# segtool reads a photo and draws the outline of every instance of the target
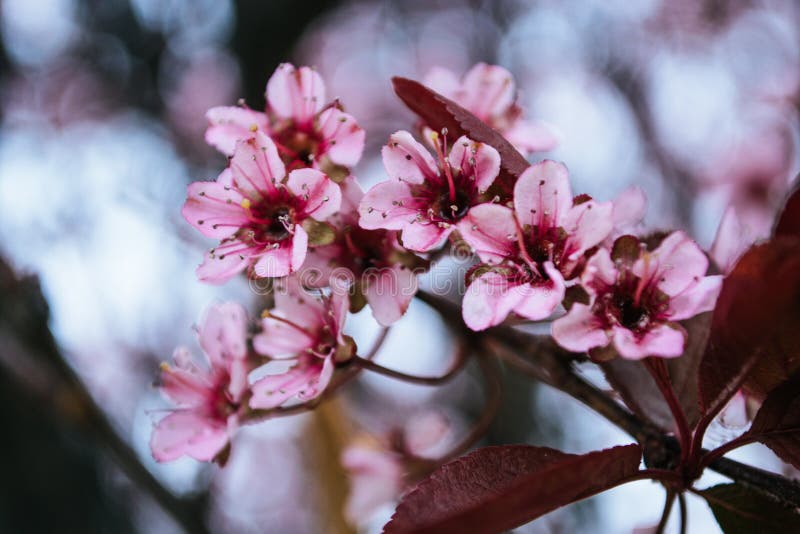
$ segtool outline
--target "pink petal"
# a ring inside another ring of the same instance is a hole
[[[681,231],[676,231],[665,238],[657,249],[651,254],[650,258],[641,258],[633,265],[633,273],[642,278],[650,273],[659,280],[658,285],[659,289],[671,296],[676,295],[687,288],[693,281],[697,281],[705,274],[708,267],[708,260],[697,244]]]
[[[361,158],[365,140],[365,133],[352,116],[335,108],[331,108],[321,113],[318,119],[319,132],[326,143],[328,155],[332,162],[338,165],[349,167],[355,166]]]
[[[593,199],[569,208],[562,225],[570,235],[570,244],[575,248],[571,250],[572,259],[605,240],[613,230],[613,220],[612,216],[613,206],[611,202],[596,203]]]
[[[562,164],[547,159],[531,166],[525,170],[518,180],[514,188],[514,205],[517,216],[523,225],[548,227],[555,226],[562,226],[562,221],[567,215],[572,203],[572,197],[567,168]]]
[[[411,250],[421,252],[425,252],[439,247],[447,237],[455,228],[455,226],[442,227],[435,223],[430,223],[426,221],[420,221],[408,224],[402,230],[402,240],[403,246]]]
[[[188,410],[184,411],[180,410],[172,413],[159,421],[153,431],[150,444],[152,453],[155,459],[160,462],[172,461],[182,456],[187,455],[200,461],[210,461],[224,448],[228,441],[227,425],[222,422],[206,418],[193,411]]]
[[[315,169],[305,168],[290,172],[286,184],[289,190],[296,196],[304,200],[303,215],[311,217],[319,221],[323,221],[333,214],[339,211],[341,204],[341,191],[338,185],[321,172]]]
[[[332,378],[335,367],[332,356],[328,356],[322,361],[322,365],[318,375],[310,379],[305,388],[298,392],[298,399],[305,401],[311,400],[322,394]]]
[[[285,119],[292,119],[301,124],[306,124],[310,122],[315,114],[321,110],[325,102],[325,87],[322,79],[317,72],[306,66],[295,68],[292,64],[285,63],[278,66],[268,82],[266,92],[267,100],[271,110],[279,117]]]
[[[371,188],[364,196],[359,206],[360,219],[358,224],[364,229],[377,229],[382,228],[390,230],[401,230],[417,217],[418,211],[415,207],[413,196],[408,184],[404,182],[391,180],[379,183]]]
[[[591,294],[596,294],[609,286],[613,286],[617,282],[618,272],[613,262],[607,249],[601,248],[589,258],[584,269],[581,280],[583,287]]]
[[[260,131],[255,133],[255,137],[238,143],[230,163],[234,186],[240,190],[242,194],[252,199],[256,199],[272,194],[275,190],[275,183],[282,181],[285,176],[285,166],[280,158],[274,142],[267,136]]]
[[[364,196],[364,192],[356,179],[352,176],[348,176],[340,185],[342,200],[340,209],[342,213],[357,212],[360,204]]]
[[[539,320],[549,317],[555,310],[564,298],[566,288],[563,276],[550,261],[544,263],[544,267],[550,279],[545,282],[534,284],[522,284],[511,288],[511,292],[518,292],[521,296],[520,300],[514,307],[514,312],[523,317],[533,320]]]
[[[308,248],[308,235],[300,225],[295,225],[293,229],[294,233],[291,239],[285,239],[278,243],[278,248],[268,247],[263,253],[255,264],[254,271],[256,276],[266,278],[287,276],[301,267],[305,259]]]
[[[345,514],[349,521],[356,524],[369,518],[380,507],[397,499],[402,491],[403,469],[395,455],[386,451],[356,446],[347,448],[342,455],[342,465],[348,472],[350,483],[350,493],[346,502]]]
[[[512,126],[503,132],[505,138],[520,151],[524,153],[542,152],[552,150],[559,144],[559,138],[550,126],[542,122],[536,121],[532,121],[516,120]]]
[[[513,257],[517,251],[516,230],[513,211],[509,208],[496,204],[490,204],[486,203],[475,206],[469,210],[465,218],[458,223],[458,228],[462,237],[483,261],[489,263],[499,262],[508,257]]]
[[[385,168],[389,176],[394,180],[401,180],[410,184],[421,184],[427,179],[438,179],[438,169],[435,161],[426,148],[415,140],[408,131],[398,131],[390,136],[389,142],[382,148],[382,157]]]
[[[618,326],[614,328],[613,335],[615,348],[623,358],[638,360],[649,356],[676,357],[682,355],[684,348],[684,332],[665,325],[659,325],[647,332],[642,336],[636,336],[629,330]]]
[[[614,229],[620,233],[627,233],[637,227],[642,221],[645,215],[647,206],[647,200],[644,192],[639,186],[630,186],[620,193],[613,202],[613,215]]]
[[[213,366],[227,369],[231,359],[242,359],[246,357],[247,314],[242,306],[233,302],[229,302],[209,307],[199,329],[198,335],[200,344]]]
[[[470,140],[466,136],[462,136],[453,144],[448,158],[451,166],[455,169],[460,169],[461,174],[467,176],[473,175],[480,194],[484,192],[491,186],[500,171],[500,156],[496,149],[488,145]]]
[[[316,338],[304,331],[297,329],[283,321],[266,317],[262,322],[262,332],[253,337],[253,347],[257,353],[279,359],[295,357],[299,354],[312,347],[317,342]],[[282,317],[287,314],[280,313]]]
[[[456,92],[460,87],[460,81],[457,75],[448,69],[437,66],[434,66],[424,78],[422,83],[429,88],[446,97],[452,99]]]
[[[412,270],[399,265],[395,265],[390,268],[364,272],[364,278],[365,286],[364,293],[376,320],[383,326],[389,326],[401,318],[406,311],[417,289],[417,278]]]
[[[182,407],[199,407],[204,405],[212,394],[211,389],[214,385],[207,369],[201,369],[194,365],[183,368],[176,363],[176,367],[166,366],[162,367],[160,391],[176,404]]]
[[[519,291],[514,291],[515,288],[507,278],[498,273],[490,271],[475,279],[467,288],[462,303],[462,314],[465,324],[472,330],[479,331],[501,323],[525,296]]]
[[[255,130],[269,131],[268,119],[265,113],[252,110],[244,107],[223,106],[209,109],[205,116],[210,123],[205,135],[205,141],[227,156],[233,155],[237,142],[254,137]]]
[[[670,309],[669,311],[671,320],[680,320],[689,318],[693,316],[713,309],[721,289],[723,276],[719,275],[702,277],[698,282],[690,284],[687,289],[670,299]]]
[[[296,396],[302,400],[310,400],[320,395],[331,379],[334,367],[331,357],[322,360],[313,355],[300,360],[298,364],[286,372],[278,375],[268,375],[255,382],[252,387],[252,396],[249,402],[250,407],[256,409],[270,409],[281,405],[288,400]]]
[[[194,182],[188,186],[188,195],[181,212],[185,220],[201,232],[204,236],[220,239],[224,239],[234,234],[248,219],[241,205],[242,195],[220,183],[212,182]]]
[[[211,253],[207,253],[202,264],[197,268],[196,273],[199,280],[203,282],[215,285],[221,284],[227,281],[246,268],[250,261],[249,255],[235,253],[227,255],[219,251],[223,248],[218,246],[213,257]],[[238,241],[234,241],[226,243],[226,247],[233,248],[241,248],[243,245]]]
[[[592,348],[608,345],[609,340],[608,336],[602,327],[602,322],[593,314],[591,306],[574,303],[568,314],[554,321],[552,325],[552,335],[555,341],[564,348],[573,352],[585,352]]]
[[[515,95],[515,87],[513,78],[509,71],[501,67],[482,63],[478,63],[470,69],[464,77],[462,89],[458,94],[456,101],[480,118],[485,121],[491,117],[503,115],[513,103]]]

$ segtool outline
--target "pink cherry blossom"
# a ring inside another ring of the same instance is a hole
[[[323,221],[338,210],[341,202],[340,188],[324,174],[315,169],[298,169],[287,174],[272,139],[257,131],[255,137],[239,143],[227,169],[213,182],[193,182],[188,189],[188,197],[182,209],[184,218],[206,236],[221,239],[220,245],[209,252],[197,271],[200,280],[210,283],[222,283],[249,266],[256,277],[276,277],[285,276],[299,269],[305,259],[308,246],[308,235],[303,226],[303,222]]]
[[[527,121],[522,119],[523,110],[516,102],[515,82],[511,73],[502,67],[483,63],[478,63],[471,68],[460,81],[452,71],[439,67],[433,68],[426,77],[423,83],[434,90],[456,102],[503,135],[519,150],[526,154],[553,149],[559,142],[551,129],[543,123],[535,121]]]
[[[226,303],[209,309],[198,331],[199,341],[206,358],[205,365],[199,365],[193,361],[187,349],[181,348],[177,349],[173,358],[176,365],[162,364],[161,391],[178,406],[156,424],[151,439],[151,448],[154,458],[161,462],[174,460],[184,455],[203,461],[211,461],[224,449],[237,427],[247,389],[247,353],[246,336],[247,320],[245,311],[239,304]]]
[[[399,131],[391,136],[389,142],[382,150],[383,162],[390,179],[371,188],[364,196],[359,207],[361,227],[365,229],[401,230],[403,245],[412,250],[424,252],[438,247],[455,228],[455,224],[469,213],[471,208],[486,201],[485,194],[499,173],[500,159],[498,152],[490,146],[473,141],[463,136],[454,143],[447,159],[444,154],[446,147],[437,134],[431,136],[437,150],[438,164],[424,146],[419,143],[407,131]]]
[[[294,397],[304,402],[320,396],[330,381],[337,363],[346,361],[355,354],[355,347],[351,338],[342,333],[349,306],[347,294],[339,290],[333,290],[329,296],[315,295],[303,290],[296,280],[288,280],[284,287],[278,288],[275,297],[275,307],[264,314],[261,333],[254,337],[253,346],[256,352],[275,360],[286,360],[292,365],[289,369],[277,374],[269,374],[253,383],[250,407],[257,409],[270,409],[281,405]]]
[[[513,210],[503,205],[488,204],[475,207],[458,225],[461,235],[475,251],[483,263],[472,270],[468,277],[469,285],[463,301],[463,316],[467,325],[475,331],[499,324],[512,312],[534,321],[549,317],[564,298],[567,282],[579,276],[588,250],[602,242],[612,230],[612,206],[611,202],[599,203],[586,197],[576,204],[573,200],[567,170],[563,164],[546,160],[528,168],[517,181],[514,190]]]
[[[417,290],[417,272],[428,263],[399,245],[399,232],[381,229],[368,230],[358,226],[359,215],[357,209],[364,195],[360,186],[349,176],[341,185],[343,195],[342,210],[331,219],[337,229],[337,237],[333,244],[317,248],[309,254],[307,265],[309,278],[312,273],[320,279],[318,285],[329,285],[332,278],[340,279],[350,286],[351,295],[362,295],[371,308],[373,315],[380,324],[387,326],[399,320],[404,314]]]
[[[398,453],[378,447],[363,445],[353,445],[344,450],[341,461],[342,465],[348,474],[350,482],[350,490],[345,509],[345,516],[351,523],[356,524],[371,516],[380,507],[394,502],[400,495],[405,488],[404,473],[402,458]]]
[[[583,286],[590,295],[590,304],[574,304],[568,314],[553,323],[552,335],[559,344],[571,351],[582,352],[611,343],[621,356],[628,359],[641,359],[648,356],[677,357],[683,353],[686,334],[682,327],[675,322],[712,309],[721,287],[721,276],[704,276],[708,267],[708,260],[697,244],[679,230],[667,236],[655,251],[649,252],[640,248],[637,257],[613,260],[607,248],[598,250],[587,263],[582,279]],[[635,239],[628,236],[620,239]]]
[[[343,111],[338,101],[326,103],[325,85],[318,73],[309,67],[295,68],[292,64],[284,63],[279,66],[268,81],[266,90],[267,112],[260,112],[244,107],[216,107],[209,110],[206,115],[210,125],[206,132],[206,141],[228,156],[232,156],[238,141],[252,139],[256,132],[261,132],[271,137],[277,146],[281,158],[290,169],[311,166],[327,171],[330,164],[346,167],[356,166],[361,157],[364,145],[365,134],[353,117]]]

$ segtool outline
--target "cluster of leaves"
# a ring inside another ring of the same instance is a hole
[[[522,525],[557,508],[633,480],[650,479],[661,481],[671,496],[689,491],[705,498],[724,532],[784,532],[800,530],[800,519],[796,501],[792,507],[776,493],[763,492],[741,482],[718,485],[707,489],[695,489],[694,484],[707,466],[732,449],[758,440],[786,462],[800,469],[800,191],[793,192],[777,220],[771,238],[747,250],[725,279],[715,310],[686,322],[690,341],[683,355],[666,363],[662,359],[614,360],[600,365],[631,411],[666,434],[675,429],[680,452],[655,457],[647,452],[648,443],[628,445],[579,455],[524,444],[481,448],[438,469],[404,496],[384,532],[498,532]],[[502,157],[502,175],[513,181],[528,164],[508,141],[460,106],[410,79],[394,78],[395,89],[402,100],[432,128],[443,129],[455,138],[463,135],[495,147]],[[707,428],[739,391],[762,404],[748,432],[710,452],[701,447]],[[644,455],[647,469],[639,469]]]

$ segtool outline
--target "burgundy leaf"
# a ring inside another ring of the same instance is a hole
[[[800,531],[800,516],[797,511],[786,507],[755,491],[750,490],[742,485],[730,483],[718,485],[699,492],[707,501],[717,521],[725,534],[748,534],[752,533],[771,534],[781,534]]]
[[[487,447],[442,466],[403,498],[389,523],[383,528],[386,534],[409,533],[494,533],[517,527],[559,507],[590,496],[625,482],[637,473],[641,455],[641,446],[633,444],[580,455],[567,454],[553,449],[521,445]]]
[[[707,419],[719,412],[743,383],[752,394],[762,397],[768,391],[788,378],[799,365],[800,341],[800,238],[780,237],[766,243],[751,247],[740,259],[725,280],[713,315],[709,340],[700,364],[698,385],[701,411]]]
[[[748,434],[769,447],[782,459],[800,470],[800,372],[769,393],[754,419]]]
[[[781,213],[775,222],[775,226],[773,230],[773,235],[778,236],[791,236],[800,237],[800,181],[800,174],[796,179],[797,184],[788,197]]]
[[[392,77],[395,92],[406,105],[423,120],[426,125],[436,131],[447,130],[451,141],[464,134],[473,140],[487,144],[495,148],[501,156],[501,181],[513,183],[530,164],[505,138],[474,115],[454,102],[416,81],[401,77]]]
[[[642,361],[627,360],[618,357],[599,364],[609,382],[620,395],[627,406],[638,415],[666,431],[674,431],[675,425],[672,414],[658,387]],[[697,375],[704,348],[708,339],[711,313],[704,313],[681,323],[688,333],[688,341],[683,355],[679,358],[669,359],[665,361],[672,385],[683,409],[690,427],[694,427],[700,417],[698,404]]]

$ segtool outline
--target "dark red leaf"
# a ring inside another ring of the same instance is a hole
[[[782,534],[792,532],[800,532],[800,516],[795,509],[787,508],[763,495],[738,484],[731,483],[718,485],[702,491],[701,495],[706,499],[717,521],[725,534],[749,534],[753,533],[770,534]]]
[[[796,184],[795,188],[788,197],[780,215],[776,220],[773,232],[773,236],[791,236],[800,237],[800,174],[796,179]]]
[[[766,243],[752,247],[742,256],[725,280],[713,315],[709,340],[699,368],[699,393],[701,412],[708,417],[718,413],[734,393],[744,384],[752,394],[761,396],[789,377],[800,364],[798,357],[800,346],[800,238],[780,237]]]
[[[383,528],[386,534],[410,533],[494,533],[517,527],[559,507],[590,496],[620,484],[637,473],[642,449],[636,444],[579,455],[567,454],[553,449],[520,445],[483,448],[441,467],[403,498],[389,523]]]
[[[619,357],[599,364],[613,388],[619,393],[627,406],[639,416],[653,423],[665,431],[674,431],[675,424],[670,410],[651,375],[641,361],[626,360]],[[689,426],[693,428],[700,418],[698,403],[697,376],[700,363],[709,334],[711,313],[704,313],[681,323],[688,333],[688,341],[683,355],[679,358],[669,359],[665,361],[673,388],[686,416]]]
[[[782,459],[800,470],[800,372],[769,393],[754,419],[748,434],[769,447]]]
[[[500,179],[513,183],[530,164],[505,138],[474,115],[454,102],[439,94],[416,81],[401,77],[394,77],[392,80],[395,92],[406,105],[424,121],[426,125],[436,131],[440,131],[446,128],[451,141],[464,134],[473,140],[487,144],[495,148],[501,156],[501,172]]]

